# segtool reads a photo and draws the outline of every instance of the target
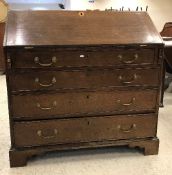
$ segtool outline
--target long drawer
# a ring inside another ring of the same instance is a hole
[[[63,119],[42,121],[28,122],[14,122],[14,137],[16,147],[25,146],[34,146],[56,144],[84,142],[97,141],[110,140],[139,138],[152,137],[156,135],[156,129],[157,119],[155,115],[149,114],[150,115],[119,116],[97,117],[80,118],[70,119]]]
[[[31,50],[19,50],[14,53],[13,52],[14,59],[12,65],[15,68],[50,68],[55,67],[53,68],[70,67],[81,67],[90,66],[88,67],[99,66],[129,65],[136,64],[154,64],[155,54],[154,56],[155,52],[153,49],[120,49],[106,50],[102,49],[97,51],[70,51],[66,50],[62,51],[46,50],[42,49],[37,51]]]
[[[50,71],[52,72],[44,71],[35,72],[21,73],[17,73],[9,75],[10,81],[10,86],[12,91],[24,91],[41,90],[45,90],[68,89],[76,89],[87,88],[91,89],[96,88],[101,88],[119,86],[159,86],[159,76],[160,72],[158,68],[157,69],[153,69],[127,69],[105,70],[90,70],[84,71],[80,70],[76,71]]]
[[[102,115],[110,114],[127,113],[154,112],[156,109],[157,94],[157,90],[138,90],[132,89],[130,90],[116,90],[112,91],[78,92],[68,92],[52,94],[24,95],[12,95],[11,101],[12,105],[11,106],[14,119],[15,118],[30,118],[34,119],[56,117],[67,117],[88,115],[88,116],[104,114]]]

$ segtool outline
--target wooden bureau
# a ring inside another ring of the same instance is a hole
[[[144,149],[145,155],[158,154],[159,141],[156,135],[158,118],[159,100],[162,78],[163,48],[162,40],[146,12],[119,12],[97,11],[9,11],[4,43],[4,47],[6,59],[8,98],[11,137],[10,162],[11,167],[22,166],[26,165],[28,159],[32,156],[41,154],[46,152],[73,149],[127,145],[130,147],[139,147]]]

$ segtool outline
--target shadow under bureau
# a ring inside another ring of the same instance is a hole
[[[162,78],[163,48],[162,40],[146,12],[124,12],[90,11],[78,12],[80,11],[10,11],[8,15],[4,44],[6,60],[7,77],[8,99],[11,137],[10,162],[11,167],[22,166],[26,165],[27,159],[32,156],[41,154],[46,152],[73,149],[127,145],[130,147],[139,147],[144,149],[145,155],[158,154],[159,141],[156,135],[158,118],[159,100]]]

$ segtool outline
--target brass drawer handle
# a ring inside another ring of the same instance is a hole
[[[120,98],[118,101],[117,99],[117,103],[121,105],[122,106],[129,106],[133,105],[136,99],[135,98],[134,96],[129,103],[121,103],[121,102]]]
[[[37,102],[36,106],[42,110],[50,110],[57,106],[57,102],[55,100],[52,105],[52,107],[42,107],[39,102],[38,104]]]
[[[48,87],[52,86],[56,83],[56,79],[57,78],[53,77],[50,84],[45,84],[41,83],[38,77],[36,79],[35,77],[35,82],[39,84],[40,86],[44,87]]]
[[[137,74],[134,74],[132,79],[129,81],[125,81],[125,78],[121,75],[119,75],[118,79],[121,83],[126,84],[130,84],[134,82],[136,80],[137,80],[138,77]]]
[[[43,138],[46,139],[50,139],[56,137],[58,132],[57,133],[57,129],[54,129],[53,131],[53,135],[51,135],[45,136],[42,131],[43,130],[38,130],[37,133],[38,136]]]
[[[116,126],[118,127],[116,128],[122,132],[127,133],[134,131],[136,128],[136,124],[132,124],[129,129],[126,129],[124,128],[120,125]]]
[[[35,57],[34,60],[35,63],[41,65],[39,66],[47,67],[52,65],[57,62],[57,58],[54,56],[53,55],[51,63],[42,63],[40,62],[40,58],[39,57]]]
[[[124,60],[122,55],[120,54],[119,53],[118,57],[121,62],[127,64],[131,64],[135,62],[139,57],[138,54],[134,54],[134,58],[131,60]]]

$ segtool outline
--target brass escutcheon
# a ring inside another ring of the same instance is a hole
[[[79,12],[79,16],[84,16],[84,12]]]

